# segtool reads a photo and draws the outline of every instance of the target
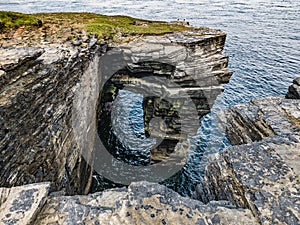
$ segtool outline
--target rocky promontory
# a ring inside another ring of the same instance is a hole
[[[0,12],[4,24],[1,28],[0,69],[0,119],[1,124],[0,135],[0,150],[2,154],[0,168],[0,186],[9,187],[46,181],[51,181],[51,191],[63,191],[68,194],[80,194],[89,192],[94,165],[94,154],[104,154],[94,152],[94,138],[97,133],[97,118],[98,111],[103,111],[104,107],[98,108],[98,101],[102,101],[102,88],[112,76],[116,84],[123,86],[132,84],[155,95],[156,105],[161,105],[162,98],[166,95],[173,108],[168,117],[169,123],[166,139],[179,141],[186,137],[188,131],[177,131],[176,127],[180,126],[182,121],[171,121],[172,115],[176,113],[181,106],[186,106],[187,99],[195,106],[195,112],[192,118],[181,115],[182,118],[197,120],[208,112],[216,97],[223,90],[222,83],[228,82],[232,72],[227,68],[228,58],[223,52],[226,34],[218,30],[191,27],[184,24],[141,20],[122,16],[104,16],[95,14],[79,13],[38,14],[30,15]],[[165,113],[149,104],[145,106],[145,129],[149,126],[149,118],[156,116],[164,117]],[[143,80],[145,76],[161,81],[157,83]],[[161,148],[162,155],[174,152],[174,148],[164,154],[165,148]],[[152,153],[151,159],[156,159],[156,153]],[[104,105],[109,103],[105,95]],[[179,161],[185,156],[181,154]],[[131,73],[124,73],[125,69]]]
[[[141,20],[128,17],[111,17],[94,14],[66,13],[29,15],[1,12],[0,35],[0,183],[0,224],[16,224],[222,224],[300,224],[299,155],[300,103],[297,97],[299,82],[296,78],[286,97],[273,97],[252,100],[248,105],[233,106],[227,113],[227,134],[233,145],[210,157],[202,183],[198,185],[193,199],[184,197],[161,185],[144,181],[133,182],[127,186],[89,194],[93,170],[98,166],[93,159],[104,155],[95,155],[94,140],[98,125],[99,103],[102,98],[104,112],[109,112],[110,101],[121,87],[132,91],[132,83],[145,90],[145,96],[151,89],[157,94],[144,100],[145,113],[144,117],[146,134],[158,137],[165,135],[168,143],[185,139],[189,129],[178,130],[179,123],[175,116],[174,106],[185,106],[186,97],[190,99],[195,107],[196,122],[208,112],[216,97],[223,89],[222,84],[228,82],[232,72],[227,68],[228,58],[223,52],[226,34],[220,31],[207,28],[194,28],[182,23],[169,23]],[[153,163],[169,158],[171,152],[163,145],[154,151],[149,159]],[[167,118],[167,127],[151,130],[151,119],[156,116]],[[113,88],[99,92],[108,79]],[[168,104],[161,99],[159,95],[173,99]],[[150,74],[154,82],[150,83],[144,78]],[[194,119],[187,116],[182,117],[187,120]],[[173,94],[181,98],[172,98]]]

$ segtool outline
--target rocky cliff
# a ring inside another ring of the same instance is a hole
[[[0,82],[0,149],[1,153],[0,174],[0,184],[3,188],[43,181],[53,181],[52,190],[64,190],[68,193],[82,193],[86,192],[92,171],[90,166],[80,155],[78,147],[74,139],[71,123],[72,108],[74,93],[78,82],[96,56],[101,53],[101,47],[96,44],[96,40],[90,39],[86,48],[78,48],[70,46],[56,45],[30,47],[0,48],[0,67],[1,71]]]
[[[150,36],[141,38],[131,42],[117,46],[122,50],[122,53],[111,53],[110,58],[119,58],[123,65],[113,64],[114,71],[104,71],[103,74],[110,74],[111,78],[104,85],[104,90],[100,98],[99,112],[98,116],[100,133],[112,133],[108,130],[103,132],[100,127],[109,127],[105,124],[110,123],[112,115],[112,107],[106,107],[113,104],[117,95],[120,90],[126,90],[144,95],[143,96],[144,127],[147,138],[161,139],[161,143],[155,149],[151,149],[150,158],[148,154],[142,155],[138,155],[139,158],[148,158],[148,162],[153,164],[173,157],[176,162],[180,161],[186,156],[181,152],[185,152],[189,149],[178,149],[179,144],[187,140],[187,135],[191,136],[195,134],[198,128],[201,117],[209,113],[215,99],[223,90],[222,84],[227,83],[232,73],[228,68],[228,58],[223,52],[226,36],[223,32],[215,30],[197,31],[195,30],[156,37]],[[127,157],[137,157],[137,155],[133,156],[130,150],[127,153],[121,152],[122,157],[127,154]],[[151,122],[156,121],[157,124],[151,126]],[[113,138],[108,136],[107,140]],[[120,157],[117,153],[115,156]]]
[[[59,14],[51,19],[60,23],[47,22],[39,23],[41,27],[21,27],[16,30],[1,34],[0,65],[0,149],[2,157],[0,162],[0,187],[10,187],[44,181],[51,181],[51,191],[58,191],[63,190],[68,194],[80,194],[89,192],[93,169],[94,139],[97,126],[97,106],[102,86],[116,73],[125,69],[131,69],[132,74],[142,73],[146,70],[149,75],[168,76],[168,80],[172,80],[173,84],[178,83],[176,87],[161,86],[166,84],[158,83],[159,87],[152,83],[151,87],[138,76],[126,80],[126,74],[116,80],[123,85],[132,79],[143,89],[149,91],[156,91],[158,96],[162,95],[161,91],[166,90],[165,95],[172,97],[173,92],[188,91],[194,93],[190,98],[199,99],[196,105],[200,116],[209,111],[209,107],[222,89],[221,83],[228,82],[231,73],[227,67],[228,57],[222,52],[226,36],[223,32],[206,28],[195,28],[163,23],[143,21],[134,25],[127,21],[132,18],[120,17],[118,26],[128,22],[128,28],[143,30],[145,26],[150,30],[152,26],[163,29],[180,29],[180,32],[162,31],[161,36],[135,36],[135,40],[130,41],[121,43],[101,44],[98,39],[90,34],[76,23],[70,24],[71,19],[67,16],[66,24],[74,27],[72,33],[77,37],[64,39],[70,33],[70,29],[63,28],[63,14]],[[159,69],[157,62],[164,65],[168,64],[172,69],[171,73],[163,68]],[[116,18],[104,17],[106,22],[119,20]],[[39,18],[48,18],[44,15],[35,15]],[[88,13],[81,16],[91,18]],[[199,120],[198,111],[195,118]],[[74,13],[74,18],[79,16]],[[99,16],[94,16],[96,21]]]
[[[125,69],[134,74],[149,72],[157,78],[162,74],[178,85],[168,86],[167,81],[162,88],[150,87],[162,95],[162,89],[167,93],[175,93],[182,88],[189,93],[200,118],[222,88],[220,84],[228,81],[231,73],[227,68],[227,58],[222,52],[225,36],[222,32],[206,29],[201,31],[176,34],[165,34],[159,37],[143,37],[123,45],[124,49],[130,52],[130,65],[118,62],[115,68],[113,62],[104,65],[115,69],[105,70],[100,57],[109,57],[113,49],[106,44],[100,44],[97,39],[86,36],[65,42],[50,44],[48,35],[41,35],[47,43],[35,42],[37,46],[17,44],[20,48],[14,47],[14,40],[7,41],[1,48],[0,69],[0,149],[1,153],[0,174],[0,224],[188,224],[300,224],[300,182],[299,175],[300,123],[298,91],[299,79],[295,80],[286,97],[273,97],[252,100],[250,104],[231,107],[227,114],[227,135],[234,145],[212,156],[207,166],[203,180],[198,186],[193,199],[183,197],[167,188],[157,184],[145,182],[134,182],[127,188],[118,188],[87,195],[68,195],[88,192],[93,166],[94,134],[97,128],[96,117],[100,88],[115,73],[114,84],[129,85],[135,82],[144,88],[150,85],[138,76],[128,77],[128,73],[119,73]],[[145,115],[145,126],[147,130],[147,118],[172,112],[169,107],[167,112],[155,107]],[[157,58],[160,53],[166,61],[155,63],[149,59]],[[128,59],[126,52],[122,56],[126,63]],[[145,102],[146,109],[150,109],[151,104]],[[161,103],[160,98],[154,98],[155,102]],[[42,181],[51,181],[44,183],[36,183]]]
[[[288,99],[281,97],[271,97],[260,99],[255,99],[246,105],[238,105],[230,108],[227,115],[227,136],[235,146],[230,147],[223,150],[211,158],[205,172],[205,176],[202,183],[198,185],[195,197],[204,202],[208,202],[212,200],[227,200],[237,206],[250,209],[261,224],[300,224],[300,178],[299,180],[300,169],[299,165],[300,159],[300,101],[295,94],[297,78],[289,89],[287,96],[295,96],[295,99]]]

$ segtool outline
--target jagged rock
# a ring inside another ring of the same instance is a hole
[[[24,186],[9,188],[0,188],[0,224],[7,225],[13,224],[16,225],[30,225],[34,223],[37,216],[41,210],[47,199],[50,186],[50,183],[41,183],[37,184],[32,184]]]
[[[207,166],[203,180],[197,187],[194,198],[199,199],[204,202],[219,200],[226,200],[237,206],[249,208],[261,224],[284,224],[295,225],[300,223],[300,168],[299,164],[300,160],[300,101],[296,99],[285,99],[281,97],[270,97],[261,99],[254,99],[249,104],[234,106],[230,108],[227,117],[227,126],[226,130],[228,137],[234,146],[226,148],[219,153],[212,156]]]
[[[157,56],[160,55],[161,63],[172,64],[173,72],[169,75],[173,77],[173,84],[175,80],[181,88],[172,89],[166,86],[166,94],[171,94],[175,92],[179,95],[184,91],[191,93],[191,98],[209,98],[203,105],[201,101],[196,102],[199,106],[196,110],[206,113],[216,97],[223,89],[221,84],[228,81],[231,73],[227,67],[228,57],[222,52],[226,36],[222,31],[206,29],[194,32],[166,34],[161,36],[141,37],[132,42],[112,47],[98,43],[95,37],[90,39],[88,44],[78,46],[71,42],[57,44],[53,43],[37,43],[36,47],[0,48],[0,56],[0,127],[0,151],[2,155],[0,162],[0,186],[7,187],[43,181],[52,181],[51,190],[64,190],[67,194],[84,193],[89,192],[93,169],[93,156],[97,106],[101,84],[112,76],[111,72],[115,72],[127,66],[133,66],[133,70],[144,69],[150,66],[138,64],[145,62],[158,60]],[[121,48],[123,62],[113,54]],[[165,73],[156,65],[152,65],[152,72]],[[104,52],[108,59],[108,64],[103,65],[100,59],[104,58]],[[163,88],[150,87],[160,93]],[[180,85],[192,84],[192,87],[181,87]],[[143,88],[147,90],[148,84]]]
[[[66,196],[50,198],[37,219],[35,224],[101,224],[105,225],[112,224],[116,225],[135,224],[180,224],[184,225],[189,224],[221,224],[225,225],[238,224],[250,225],[258,224],[255,220],[250,211],[246,209],[239,209],[220,204],[210,205],[205,205],[201,202],[180,196],[179,194],[161,185],[145,182],[132,183],[128,188],[114,189],[86,196]]]
[[[144,126],[146,137],[150,137],[163,140],[160,145],[150,151],[150,163],[153,164],[173,157],[177,160],[186,156],[178,147],[178,155],[175,150],[177,146],[181,145],[186,140],[188,135],[191,136],[197,133],[200,119],[209,112],[216,98],[224,89],[222,84],[228,82],[232,73],[228,68],[228,57],[224,54],[223,50],[226,34],[218,30],[211,30],[204,33],[201,31],[191,31],[178,33],[174,33],[156,37],[144,37],[128,43],[119,46],[122,53],[116,52],[121,62],[126,61],[127,65],[112,65],[116,68],[114,75],[107,85],[107,88],[101,98],[101,103],[99,109],[99,127],[101,127],[101,121],[106,120],[102,116],[102,114],[110,119],[110,108],[104,107],[112,104],[119,90],[123,89],[138,93],[143,95]],[[155,121],[156,119],[157,124],[153,125]]]
[[[0,165],[0,186],[7,187],[43,181],[52,181],[52,190],[59,190],[63,189],[68,193],[83,193],[88,190],[92,169],[81,156],[72,129],[71,121],[72,111],[72,104],[76,85],[95,56],[100,53],[97,46],[87,49],[86,53],[79,56],[79,50],[69,46],[59,45],[51,45],[34,48],[0,48],[0,69],[5,72],[0,76],[0,150],[1,154]]]
[[[293,83],[288,89],[288,93],[286,94],[286,98],[293,99],[300,99],[300,77],[299,77],[295,79],[294,79]]]
[[[298,224],[300,221],[300,181],[299,177],[300,171],[299,163],[300,159],[300,136],[294,135],[285,138],[277,136],[266,138],[262,141],[249,144],[230,147],[222,151],[211,160],[206,168],[204,180],[197,188],[196,194],[194,197],[203,201],[208,202],[212,200],[226,200],[237,206],[250,209],[259,220],[261,224]]]
[[[35,48],[19,48],[13,49],[15,48],[11,48],[9,49],[1,49],[0,64],[0,69],[7,71],[14,69],[19,66],[29,61],[33,61],[34,60],[43,54],[44,50],[43,49]]]
[[[289,99],[285,99],[281,97],[269,97],[261,99],[254,99],[247,105],[238,105],[230,107],[227,117],[227,125],[226,132],[228,137],[233,145],[248,143],[254,141],[259,141],[266,137],[276,135],[285,135],[300,131],[299,120],[299,116],[300,104],[299,100]]]

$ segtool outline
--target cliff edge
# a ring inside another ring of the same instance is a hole
[[[208,202],[212,200],[227,200],[237,206],[250,209],[260,224],[288,224],[293,225],[299,224],[300,218],[300,181],[299,177],[300,171],[300,100],[295,91],[299,89],[298,82],[298,77],[289,88],[287,95],[288,98],[280,97],[270,97],[259,99],[253,99],[249,104],[237,105],[230,108],[227,114],[227,126],[226,131],[228,137],[234,146],[225,149],[211,158],[205,172],[205,176],[202,183],[198,185],[195,197],[204,202]]]

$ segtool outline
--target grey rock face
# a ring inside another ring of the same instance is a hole
[[[271,97],[262,99],[254,99],[249,104],[230,107],[227,117],[227,133],[228,137],[234,146],[226,148],[216,155],[212,156],[205,172],[205,176],[202,182],[198,185],[194,197],[204,202],[208,202],[212,200],[226,200],[237,206],[250,209],[255,217],[259,220],[260,224],[288,224],[295,225],[300,223],[300,180],[299,176],[300,172],[300,101],[297,99],[285,99],[281,97]]]
[[[262,224],[298,224],[300,220],[299,207],[299,192],[300,190],[299,169],[298,163],[300,159],[300,138],[296,135],[292,135],[286,138],[274,137],[267,138],[262,141],[244,145],[230,147],[221,152],[213,158],[207,167],[203,183],[197,186],[196,197],[205,202],[213,200],[226,200],[237,206],[245,208],[249,208]]]
[[[41,183],[37,184],[33,184],[24,186],[9,188],[0,188],[0,223],[6,225],[14,224],[15,225],[30,225],[34,223],[37,215],[39,214],[47,199],[50,187],[50,183]]]
[[[128,189],[114,189],[86,196],[60,197],[56,197],[50,198],[36,220],[36,224],[75,224],[79,223],[86,224],[112,224],[117,225],[130,224],[180,224],[184,225],[189,224],[247,224],[251,225],[258,224],[255,220],[250,211],[246,209],[238,209],[234,207],[228,207],[220,205],[205,205],[198,201],[183,197],[169,189],[161,185],[145,182],[138,182],[130,185]]]
[[[293,99],[300,99],[300,77],[299,77],[295,79],[294,79],[293,83],[288,89],[288,93],[286,94],[286,98]]]
[[[230,108],[227,117],[227,125],[226,132],[228,137],[233,145],[248,143],[254,141],[259,141],[266,137],[276,135],[286,135],[292,133],[299,132],[300,130],[298,122],[299,118],[299,100],[290,99],[286,99],[279,97],[268,97],[263,99],[254,99],[247,105],[237,105]]]
[[[100,53],[99,47],[94,46],[88,49],[73,48],[69,46],[60,46],[53,45],[34,48],[0,48],[0,66],[1,70],[0,83],[0,150],[1,154],[0,165],[0,186],[7,187],[44,181],[52,181],[52,190],[59,190],[63,189],[68,193],[82,193],[86,191],[91,175],[91,168],[80,155],[78,147],[73,134],[71,123],[71,113],[74,91],[79,80],[93,58]]]
[[[228,68],[228,57],[224,54],[223,50],[226,34],[220,31],[215,30],[211,30],[206,33],[201,33],[204,31],[185,32],[165,35],[158,37],[145,37],[119,46],[121,54],[117,51],[115,58],[120,57],[122,62],[126,62],[128,65],[113,65],[114,68],[118,68],[113,75],[108,88],[102,96],[102,106],[100,112],[105,115],[109,114],[111,109],[104,110],[106,105],[112,105],[112,101],[115,97],[120,88],[143,94],[144,125],[146,136],[164,140],[157,148],[151,150],[151,164],[163,161],[170,158],[171,153],[175,152],[174,159],[182,158],[182,152],[187,151],[188,147],[184,150],[178,146],[185,143],[188,135],[193,136],[197,131],[201,117],[209,113],[215,99],[223,90],[222,84],[227,83],[232,73]],[[156,125],[150,123],[156,120],[158,121]],[[103,74],[107,74],[111,71],[104,71]]]
[[[93,142],[96,126],[96,106],[101,86],[101,82],[113,74],[106,74],[100,59],[108,48],[99,44],[95,38],[85,39],[86,44],[79,46],[75,43],[68,43],[61,45],[51,44],[47,45],[39,44],[35,47],[5,48],[0,48],[0,151],[2,155],[0,162],[0,186],[7,187],[45,181],[52,181],[51,190],[64,190],[67,194],[87,193],[90,186],[93,167]],[[223,88],[221,84],[228,81],[231,74],[227,67],[228,57],[222,52],[225,40],[225,34],[219,31],[207,29],[204,34],[195,32],[170,34],[158,37],[142,37],[133,42],[109,48],[111,53],[117,47],[122,50],[122,62],[117,58],[109,57],[108,72],[117,71],[125,67],[141,70],[145,69],[140,63],[154,60],[159,58],[163,63],[172,65],[174,69],[168,76],[177,82],[180,88],[158,87],[140,86],[146,90],[151,89],[159,93],[164,89],[170,96],[174,91],[179,95],[181,90],[192,92],[192,98],[209,98],[205,105],[199,101],[197,110],[207,113],[211,104]],[[153,69],[153,74],[165,72]],[[190,84],[182,88],[179,84]],[[197,80],[197,86],[191,84]]]

